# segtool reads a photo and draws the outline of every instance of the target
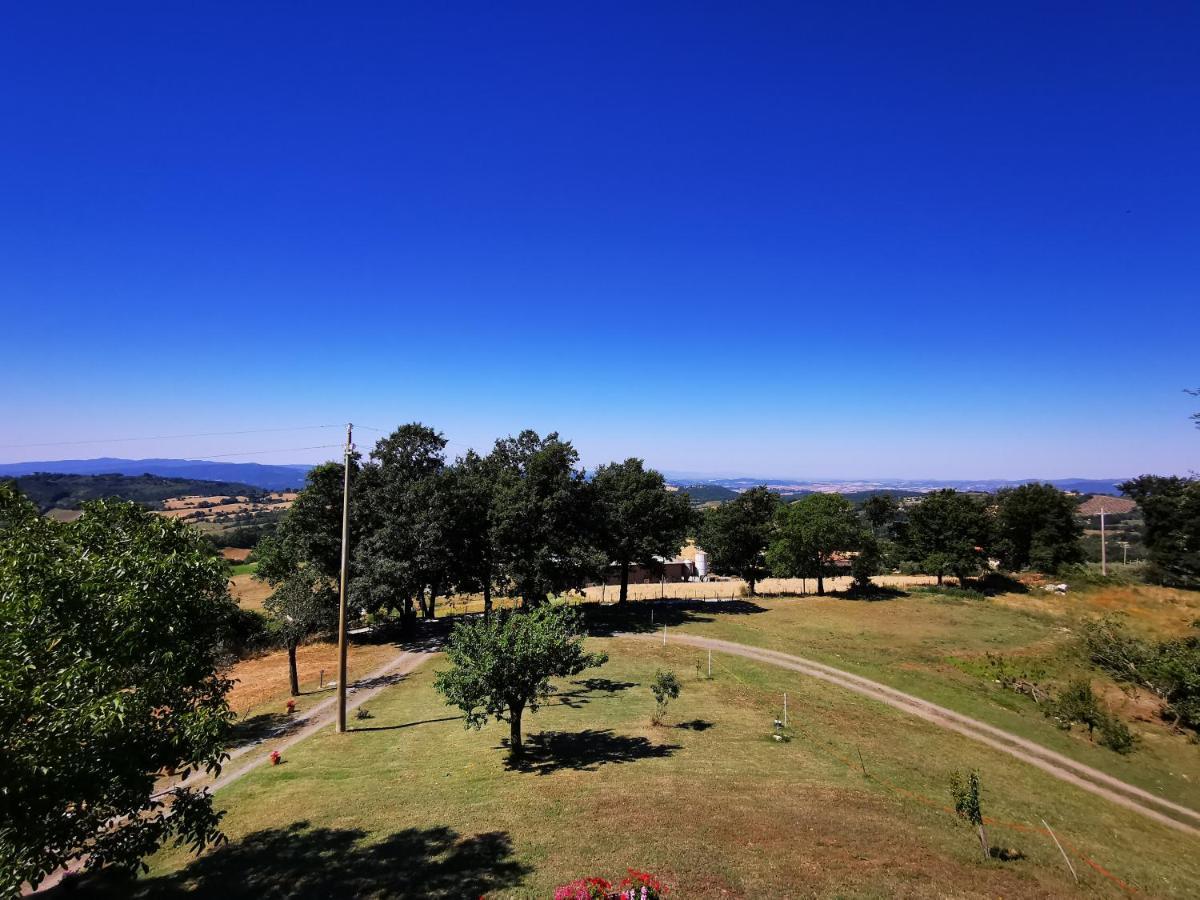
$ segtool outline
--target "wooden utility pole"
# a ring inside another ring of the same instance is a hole
[[[352,435],[352,423],[348,423],[344,460],[344,481],[342,523],[340,581],[339,592],[339,665],[337,715],[336,731],[343,734],[346,730],[346,707],[348,638],[347,629],[348,612],[347,605],[347,591],[349,548],[349,502],[351,454],[353,450]]]
[[[1105,509],[1101,506],[1100,513],[1100,526],[1101,548],[1101,554],[1102,576],[1107,576],[1106,551],[1105,520]]]

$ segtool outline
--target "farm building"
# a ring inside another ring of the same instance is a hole
[[[687,582],[697,575],[695,561],[680,557],[667,560],[657,560],[650,566],[635,563],[629,567],[629,584],[639,584],[658,583],[664,580],[669,583]],[[619,585],[621,580],[621,572],[619,564],[611,564],[605,576],[605,583],[609,585]]]

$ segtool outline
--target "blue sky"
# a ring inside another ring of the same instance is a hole
[[[0,461],[106,455],[193,457],[269,449],[246,460],[305,463],[328,453],[291,449],[335,441],[334,431],[73,445],[52,442],[362,421],[382,428],[417,418],[441,428],[459,450],[526,427],[561,431],[592,465],[633,454],[671,471],[815,477],[956,477],[1099,476],[1200,469],[1200,435],[1187,418],[1200,404],[1181,389],[1200,386],[1195,351],[1200,259],[1200,5],[1183,3],[850,4],[132,4],[13,5],[0,37],[0,293],[5,335]]]

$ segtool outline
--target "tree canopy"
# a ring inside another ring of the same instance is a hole
[[[998,510],[994,525],[994,549],[1004,567],[1013,571],[1031,567],[1043,572],[1054,573],[1065,565],[1082,562],[1084,555],[1080,542],[1083,530],[1071,499],[1051,484],[1027,484],[1003,490],[998,493]]]
[[[231,715],[224,697],[232,684],[217,673],[218,652],[237,607],[228,596],[225,565],[197,531],[177,521],[150,514],[131,503],[96,501],[85,505],[82,517],[68,525],[46,520],[8,485],[0,485],[0,882],[0,896],[17,896],[22,880],[36,884],[56,868],[72,860],[131,869],[164,842],[173,840],[199,850],[219,839],[219,817],[208,794],[180,786],[153,800],[155,781],[164,772],[220,769]]]
[[[1144,541],[1148,549],[1152,577],[1168,585],[1189,588],[1200,588],[1200,479],[1165,476],[1143,475],[1119,485],[1120,489],[1137,503],[1142,511],[1145,524]]]
[[[544,604],[525,612],[503,610],[489,619],[462,620],[454,627],[445,649],[452,668],[435,672],[435,686],[448,702],[465,711],[467,727],[480,728],[490,718],[510,722],[510,751],[515,758],[523,754],[522,717],[526,709],[534,713],[552,690],[550,678],[570,676],[608,661],[605,653],[588,653],[584,648],[584,639],[578,613],[568,607]]]
[[[709,555],[710,565],[715,572],[743,578],[747,582],[750,595],[754,595],[757,582],[768,574],[766,552],[773,533],[775,512],[780,503],[779,498],[762,485],[741,493],[733,500],[705,512],[702,518],[698,543]]]
[[[910,510],[903,537],[905,554],[935,576],[941,584],[946,573],[953,574],[962,583],[986,566],[990,527],[984,501],[948,488],[929,493]]]
[[[601,571],[606,561],[594,544],[593,494],[578,463],[578,452],[555,432],[543,437],[528,429],[517,436],[496,441],[492,456],[497,472],[495,503],[495,531],[501,575],[527,608],[546,602],[548,595],[579,588]]]
[[[783,577],[810,577],[816,579],[818,595],[824,595],[824,578],[832,573],[832,562],[835,553],[859,550],[870,535],[860,521],[853,504],[837,493],[814,493],[779,508],[776,515],[776,526],[768,557],[772,572]]]
[[[678,554],[685,538],[691,517],[690,504],[686,494],[667,491],[663,477],[658,471],[645,469],[642,459],[630,458],[623,462],[599,466],[591,485],[595,495],[597,541],[609,560],[620,567],[620,603],[627,600],[629,567],[633,562],[651,566],[657,558],[669,558]]]

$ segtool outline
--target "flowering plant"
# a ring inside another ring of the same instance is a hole
[[[632,869],[627,869],[628,875],[619,885],[620,897],[624,900],[661,900],[669,891],[666,885],[652,874]]]
[[[602,877],[586,877],[571,882],[557,888],[554,894],[554,900],[606,900],[613,885]]]

